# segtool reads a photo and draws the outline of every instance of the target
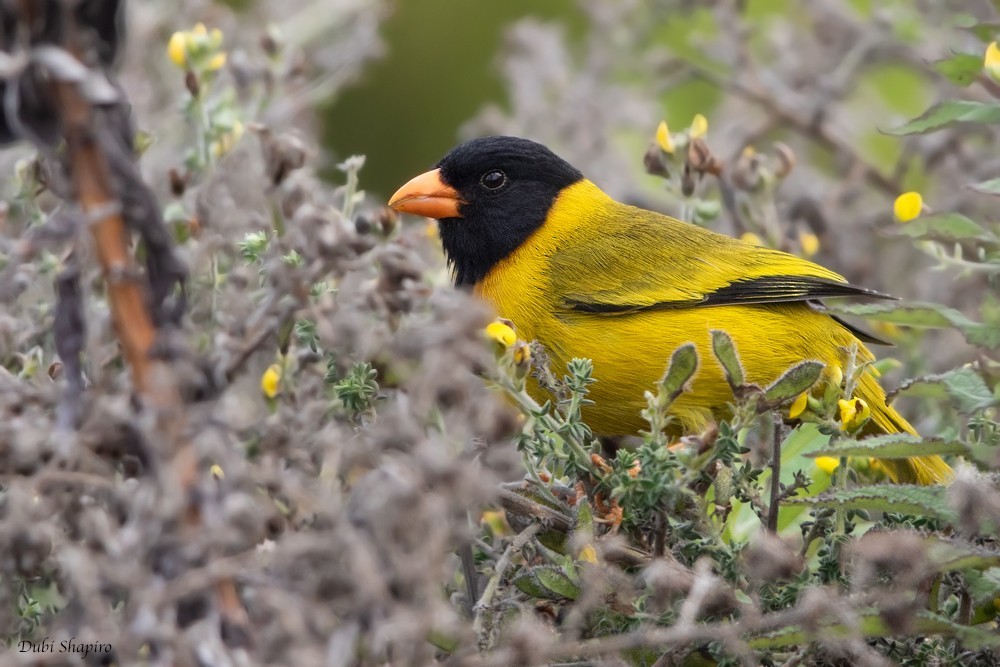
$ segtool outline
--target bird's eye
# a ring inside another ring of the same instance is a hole
[[[485,173],[481,178],[481,183],[486,189],[495,190],[500,188],[505,184],[507,179],[504,173],[499,170],[492,170]]]

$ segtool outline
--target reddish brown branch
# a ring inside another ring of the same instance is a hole
[[[112,192],[107,164],[96,140],[92,125],[92,109],[73,83],[60,81],[55,83],[56,98],[62,113],[63,130],[69,162],[69,169],[77,200],[85,214],[94,240],[98,258],[108,285],[108,297],[115,329],[120,339],[124,355],[132,370],[135,387],[140,394],[148,397],[151,362],[149,355],[156,333],[136,267],[129,252],[125,224],[120,212],[120,204]],[[175,400],[159,400],[154,402],[164,408]]]
[[[113,186],[108,160],[98,139],[94,109],[74,81],[57,79],[53,85],[67,151],[68,168],[76,200],[84,213],[94,241],[98,259],[108,286],[108,297],[114,326],[127,361],[132,370],[135,389],[148,405],[157,410],[161,432],[174,449],[173,470],[186,496],[185,525],[199,530],[203,526],[198,499],[198,457],[193,445],[185,438],[181,396],[166,361],[149,355],[158,334],[148,300],[148,287],[130,252],[128,232],[121,210],[121,201]],[[236,632],[242,644],[249,640],[247,613],[240,601],[234,579],[222,578],[214,586],[217,607],[229,634]],[[80,61],[84,60],[71,15],[66,13],[66,49]],[[31,2],[22,4],[25,19],[32,16]]]

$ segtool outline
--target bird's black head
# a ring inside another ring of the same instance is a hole
[[[454,268],[456,285],[472,285],[479,281],[501,260],[509,255],[543,224],[552,204],[562,190],[584,178],[581,173],[541,144],[516,137],[497,136],[471,140],[453,149],[437,164],[437,169],[417,177],[401,188],[389,203],[398,210],[438,218],[443,247]]]

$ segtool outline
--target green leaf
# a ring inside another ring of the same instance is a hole
[[[660,395],[670,403],[685,390],[687,384],[696,372],[698,365],[698,357],[696,348],[693,343],[686,343],[680,347],[672,354],[669,366],[660,382]]]
[[[936,534],[920,536],[926,541],[927,548],[926,555],[928,560],[937,572],[947,572],[960,570],[967,571],[984,570],[1000,566],[1000,553],[989,550],[981,546]]]
[[[898,512],[912,515],[933,517],[948,522],[955,522],[956,514],[950,509],[946,500],[946,488],[938,486],[901,485],[874,485],[829,491],[817,497],[795,498],[786,501],[788,505],[803,504],[817,507],[862,510],[876,512]]]
[[[936,634],[954,637],[965,649],[978,650],[1000,647],[1000,634],[993,630],[959,624],[944,617],[926,611],[918,612],[913,629],[913,635],[928,634]]]
[[[962,101],[947,101],[934,105],[920,116],[899,127],[886,131],[887,134],[898,136],[917,134],[922,134],[963,123],[1000,123],[1000,105],[978,102],[960,100]]]
[[[767,404],[772,408],[791,400],[810,388],[819,378],[825,365],[817,361],[803,361],[789,369],[773,383],[765,389],[764,397]]]
[[[970,367],[962,367],[939,374],[923,376],[906,381],[890,396],[903,393],[935,397],[947,396],[959,410],[965,413],[971,413],[1000,403],[979,373]]]
[[[745,383],[745,373],[731,338],[726,332],[719,330],[711,330],[713,352],[723,369],[730,386],[734,391]]]
[[[1000,327],[992,326],[972,320],[959,311],[938,304],[919,302],[903,303],[860,304],[840,304],[828,306],[828,310],[835,314],[863,317],[871,319],[914,327],[935,328],[955,327],[962,332],[969,343],[992,349],[1000,348]]]
[[[536,598],[556,600],[575,599],[580,595],[580,589],[562,569],[556,566],[548,565],[542,565],[522,570],[513,580],[514,585],[522,591]]]
[[[991,471],[1000,468],[1000,447],[992,446],[988,444],[969,444],[967,457],[979,465],[982,470]]]
[[[585,497],[578,502],[575,509],[576,517],[574,530],[574,534],[578,536],[586,536],[591,538],[595,535],[594,524],[594,520],[592,508],[588,499]]]
[[[963,455],[967,453],[967,447],[963,442],[927,439],[904,433],[896,433],[857,440],[844,439],[822,449],[808,453],[807,456],[815,458],[820,456],[839,457],[867,457],[881,459],[897,459],[918,456],[943,455]]]
[[[876,609],[859,614],[855,623],[847,624],[840,622],[825,623],[819,622],[811,632],[799,626],[787,626],[775,631],[750,638],[748,644],[752,649],[763,650],[805,644],[820,638],[825,642],[832,642],[838,638],[867,637],[884,637],[893,635],[891,629]],[[909,636],[916,636],[932,634],[953,637],[966,649],[977,650],[1000,646],[1000,633],[986,629],[961,625],[941,616],[925,611],[920,611],[915,615]]]
[[[974,184],[967,185],[968,188],[978,193],[997,196],[1000,196],[1000,178],[996,178]]]
[[[968,14],[962,14],[957,17],[954,25],[958,28],[971,32],[980,40],[985,43],[994,41],[1000,33],[1000,22],[981,21],[975,16]]]
[[[898,234],[907,236],[915,239],[944,241],[948,242],[973,240],[988,242],[996,242],[1000,240],[994,233],[984,228],[974,221],[963,215],[955,213],[940,213],[921,217],[907,223],[899,225],[894,228]]]
[[[974,82],[982,71],[983,65],[983,58],[982,54],[958,53],[950,57],[934,62],[933,65],[936,70],[958,86],[965,87]]]
[[[993,602],[996,598],[1000,597],[1000,567],[993,567],[981,572],[972,571],[964,574],[964,579],[975,602],[980,604]]]

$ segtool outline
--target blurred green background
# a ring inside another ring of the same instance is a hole
[[[508,95],[499,72],[505,30],[524,17],[561,23],[571,44],[580,46],[588,28],[587,18],[576,0],[511,0],[501,3],[457,2],[450,0],[395,0],[380,31],[386,47],[385,55],[366,64],[360,78],[322,108],[322,142],[338,160],[352,154],[366,154],[365,180],[369,190],[384,195],[433,163],[460,140],[458,129],[490,102],[505,108]],[[685,10],[661,14],[651,31],[650,42],[678,58],[725,72],[700,45],[719,36],[720,30],[711,7],[690,2]],[[924,80],[906,67],[887,65],[871,69],[857,95],[872,98],[889,111],[912,117],[927,104]],[[672,128],[685,126],[696,112],[709,115],[725,93],[706,81],[687,80],[658,95],[663,115]],[[791,0],[748,0],[745,18],[765,29],[771,17],[795,23],[795,3]],[[888,169],[897,160],[901,143],[872,127],[860,149],[875,164]],[[865,16],[873,12],[871,0],[845,0],[844,6]],[[751,48],[765,56],[768,46],[763,28],[750,37]],[[905,20],[896,27],[901,38],[916,41],[920,36]],[[907,3],[891,0],[880,7]]]
[[[575,0],[508,0],[504,2],[456,2],[452,0],[398,0],[381,28],[387,51],[384,57],[370,62],[358,82],[343,92],[323,109],[323,143],[339,158],[354,154],[366,154],[365,181],[369,190],[384,194],[393,192],[401,183],[430,166],[457,142],[457,129],[488,102],[505,103],[506,93],[496,65],[505,29],[518,19],[531,16],[543,20],[562,20],[577,34],[585,27]]]

